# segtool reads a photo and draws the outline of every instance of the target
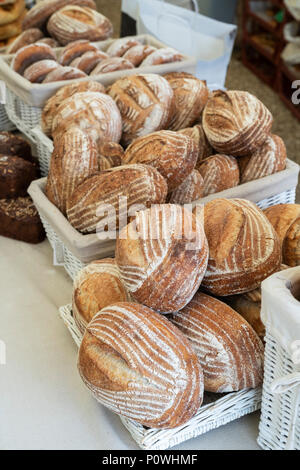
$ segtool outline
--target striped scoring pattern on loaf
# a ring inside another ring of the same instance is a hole
[[[113,227],[115,222],[118,230],[120,220],[127,223],[128,217],[134,216],[135,211],[133,207],[140,208],[137,206],[147,207],[154,204],[165,202],[167,194],[167,185],[164,179],[155,168],[144,165],[125,165],[104,171],[84,181],[70,197],[67,204],[67,217],[73,227],[83,233],[92,233],[97,230]],[[115,209],[108,212],[109,207]]]
[[[123,56],[124,58],[128,60],[132,63],[134,67],[138,67],[143,61],[146,57],[156,50],[156,48],[149,45],[140,45],[142,44],[131,47]]]
[[[122,70],[133,69],[134,67],[132,63],[126,59],[125,59],[121,57],[110,57],[106,59],[105,59],[98,63],[96,67],[93,70],[90,75],[95,76],[102,73],[110,73],[118,70]]]
[[[98,172],[98,150],[93,140],[87,134],[77,127],[72,126],[61,137],[58,141],[54,140],[54,150],[51,159],[49,172],[47,180],[46,190],[46,194],[50,201],[54,204],[65,214],[67,201],[77,186],[85,179]]]
[[[167,81],[161,76],[153,74],[139,74],[121,78],[114,83],[110,88],[108,92],[110,96],[114,99],[121,113],[123,124],[123,132],[122,139],[124,144],[128,145],[136,138],[167,127],[170,117],[173,105],[173,92],[171,87]]]
[[[191,343],[196,353],[202,367],[204,375],[204,387],[207,392],[221,393],[237,391],[247,388],[256,388],[262,383],[263,375],[263,361],[264,349],[261,341],[253,329],[237,312],[221,301],[199,291],[190,303],[182,310],[172,315],[171,320],[184,334]]]
[[[71,43],[64,48],[59,58],[59,63],[64,66],[72,65],[72,60],[73,62],[76,58],[80,58],[84,53],[89,52],[99,52],[99,51],[96,46],[90,43],[89,41],[85,40],[79,40]]]
[[[286,166],[286,160],[287,156],[285,144],[279,136],[275,135],[269,135],[263,145],[254,152],[250,157],[244,169],[241,173],[241,183],[243,183],[264,177],[280,171],[284,170]]]
[[[126,38],[121,38],[114,40],[107,50],[107,54],[112,57],[121,57],[131,48],[135,46],[141,45],[141,41],[134,37],[129,37],[131,38],[124,37]]]
[[[131,223],[120,232],[116,247],[116,262],[119,268],[121,276],[126,287],[136,301],[163,313],[173,312],[181,309],[189,302],[199,287],[206,270],[208,255],[208,247],[201,220],[196,217],[189,211],[178,205],[167,204],[153,206],[149,209],[137,213],[135,221]]]
[[[196,125],[188,128],[182,129],[178,132],[182,134],[186,135],[194,140],[198,148],[198,157],[196,165],[196,169],[198,169],[203,159],[215,153],[208,140],[204,132],[203,128],[201,124]]]
[[[124,156],[124,163],[128,164],[135,163],[139,163],[151,165],[157,169],[167,181],[169,191],[171,191],[183,183],[194,168],[197,160],[197,148],[195,142],[190,138],[184,135],[171,131],[162,130],[139,138],[134,141],[126,150]]]
[[[240,176],[239,167],[236,159],[231,156],[221,155],[214,155],[207,158],[202,161],[199,167],[199,172],[203,178],[204,196],[212,194],[237,186],[240,181]]]
[[[81,333],[84,333],[87,325],[95,315],[102,309],[113,303],[130,301],[131,298],[122,282],[119,272],[114,259],[110,258],[101,260],[93,261],[79,271],[74,280],[73,286],[72,305],[72,309],[75,322]]]
[[[225,92],[218,89],[208,101],[203,113],[203,128],[213,148],[220,152],[228,155],[239,156],[248,155],[253,152],[264,143],[270,131],[273,122],[273,118],[270,112],[260,100],[250,93],[242,91],[231,91]]]
[[[85,53],[80,57],[78,57],[71,62],[71,66],[76,67],[83,71],[87,74],[91,74],[91,72],[95,69],[98,64],[107,58],[107,54],[104,53],[98,50],[96,52],[92,51],[89,51]]]
[[[241,199],[216,199],[205,205],[204,216],[205,231],[209,246],[209,257],[208,266],[202,284],[204,288],[215,295],[225,296],[249,291],[257,288],[264,279],[279,269],[281,261],[280,243],[277,234],[261,210],[252,202]]]
[[[169,203],[174,204],[178,204],[182,205],[184,204],[188,204],[197,200],[203,197],[204,193],[204,183],[203,179],[201,175],[198,170],[193,170],[183,183],[179,186],[170,194]]]
[[[161,428],[173,428],[185,423],[196,414],[203,400],[203,374],[195,353],[184,335],[170,322],[149,308],[134,303],[118,303],[104,309],[96,315],[88,326],[79,350],[78,369],[84,383],[98,401],[114,412],[134,420],[148,427]]]
[[[192,126],[200,117],[203,110],[208,100],[209,95],[209,91],[206,85],[206,82],[201,80],[190,74],[182,72],[174,72],[163,76],[168,80],[173,90],[174,96],[174,108],[168,128],[171,130],[175,131]]]
[[[157,49],[147,56],[140,65],[140,67],[150,66],[157,65],[174,62],[179,62],[184,60],[184,56],[180,53],[174,49],[169,47],[165,47],[167,48],[161,48]]]
[[[114,101],[107,94],[89,91],[74,94],[63,101],[56,111],[52,124],[52,134],[63,134],[71,124],[75,124],[90,135],[95,141],[104,140],[112,142],[119,142],[122,131],[122,120],[118,109]]]

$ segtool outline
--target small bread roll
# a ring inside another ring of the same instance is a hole
[[[180,129],[178,132],[188,136],[194,140],[198,148],[198,157],[196,167],[198,169],[201,163],[205,158],[210,156],[215,153],[208,140],[204,132],[203,128],[201,124],[198,124],[190,128]]]
[[[169,203],[174,204],[178,204],[182,205],[191,203],[198,200],[203,197],[204,193],[204,183],[203,179],[201,175],[198,171],[194,169],[182,184],[179,186],[170,194]]]
[[[223,155],[213,155],[203,160],[200,164],[198,170],[203,178],[204,184],[204,196],[212,194],[237,186],[240,181],[239,167],[237,161],[234,157]]]
[[[184,424],[196,414],[203,400],[203,374],[195,353],[185,336],[168,320],[152,310],[141,305],[126,302],[115,304],[105,308],[95,316],[88,326],[79,350],[78,367],[81,378],[96,399],[111,410],[146,426],[156,428],[174,428]]]
[[[106,51],[109,56],[114,57],[121,57],[131,48],[135,46],[141,45],[141,42],[137,39],[133,37],[128,37],[130,38],[124,37],[126,38],[120,38],[116,40],[113,41]]]
[[[128,60],[132,63],[134,67],[139,67],[140,65],[146,57],[156,50],[156,48],[152,46],[148,45],[140,45],[142,44],[131,47],[127,51],[123,56],[124,59]]]
[[[261,341],[250,325],[235,311],[227,305],[219,300],[199,291],[187,306],[179,312],[174,313],[170,319],[174,325],[178,327],[191,343],[196,353],[204,373],[204,387],[206,391],[217,393],[233,392],[249,388],[255,388],[262,384],[263,376],[264,349]]]
[[[116,262],[125,285],[132,296],[136,301],[156,310],[165,313],[174,312],[183,308],[191,299],[199,287],[206,270],[208,255],[207,241],[204,232],[202,222],[189,211],[178,205],[162,204],[143,211],[137,212],[135,220],[121,231],[116,246]]]
[[[99,74],[105,73],[109,73],[120,70],[124,70],[133,69],[134,67],[131,62],[121,57],[112,57],[103,60],[99,63],[95,67],[90,74],[91,76],[95,76]]]

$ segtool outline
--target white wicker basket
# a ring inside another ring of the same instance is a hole
[[[16,129],[16,127],[12,121],[9,118],[6,112],[5,107],[3,104],[0,104],[0,131],[12,131]]]
[[[262,318],[266,325],[266,342],[262,410],[259,431],[258,443],[263,448],[269,450],[300,450],[300,353],[293,362],[293,349],[289,345],[295,344],[300,349],[300,302],[291,297],[290,287],[293,277],[298,280],[300,287],[300,266],[275,274],[262,283]],[[294,319],[289,315],[294,309]],[[277,316],[277,323],[274,328],[274,320]],[[293,333],[288,334],[288,330]]]
[[[48,137],[44,134],[40,126],[36,126],[38,127],[33,128],[31,133],[36,143],[36,154],[39,161],[39,165],[41,174],[41,176],[47,176],[49,171],[50,163],[51,158],[53,150],[53,141]]]
[[[120,416],[121,421],[128,430],[141,449],[149,450],[163,450],[177,445],[182,442],[198,436],[226,424],[243,416],[252,413],[260,408],[261,400],[261,388],[255,389],[248,389],[238,392],[223,394],[217,394],[209,393],[205,394],[204,400],[203,404],[196,415],[187,423],[174,429],[161,430],[146,428],[132,420]],[[79,348],[81,342],[82,336],[73,319],[71,305],[67,305],[59,309],[60,315],[71,334],[73,339]]]

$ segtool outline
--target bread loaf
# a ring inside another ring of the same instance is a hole
[[[151,74],[140,74],[121,78],[116,81],[110,88],[108,93],[115,101],[121,113],[123,124],[123,131],[122,140],[125,145],[130,144],[136,138],[167,127],[172,109],[173,97],[173,92],[167,81],[162,76]]]
[[[0,26],[4,26],[10,24],[14,22],[24,13],[25,9],[25,1],[23,0],[15,0],[14,2],[8,5],[0,6]]]
[[[131,47],[127,51],[123,56],[124,59],[128,60],[132,63],[134,67],[139,67],[140,65],[146,57],[156,50],[155,47],[153,47],[149,45],[140,45],[142,44]]]
[[[240,181],[239,167],[237,161],[234,157],[223,155],[212,155],[201,162],[198,170],[203,178],[204,186],[204,196],[215,193],[237,186]]]
[[[213,93],[206,106],[203,113],[203,126],[205,133],[213,148],[220,152],[228,155],[239,156],[247,155],[256,151],[258,147],[264,143],[268,136],[272,126],[273,118],[271,114],[261,101],[251,94],[243,91],[231,91],[225,92],[219,90]]]
[[[45,60],[52,60],[56,61],[56,56],[54,51],[51,47],[46,44],[39,43],[35,43],[24,47],[18,50],[13,59],[11,63],[11,66],[13,70],[22,75],[27,67],[34,63],[38,61]]]
[[[95,76],[104,73],[110,73],[118,70],[122,70],[133,69],[134,67],[131,62],[123,58],[119,57],[112,57],[103,60],[97,64],[95,68],[92,71],[90,75]]]
[[[2,131],[0,134],[0,153],[7,155],[16,155],[28,161],[35,162],[33,155],[32,157],[31,147],[29,143],[22,137],[9,132]]]
[[[283,259],[283,262],[292,267],[300,265],[300,204],[281,204],[272,206],[264,210],[266,216],[274,228],[278,235],[281,243]]]
[[[68,44],[63,50],[61,55],[59,59],[59,63],[64,66],[66,66],[70,65],[73,60],[77,58],[82,56],[84,53],[89,52],[97,52],[99,51],[96,46],[92,44],[87,40],[78,40]]]
[[[140,41],[136,38],[132,37],[127,37],[123,38],[120,38],[116,40],[114,40],[107,50],[107,54],[112,57],[121,57],[131,48],[138,45],[141,45]]]
[[[54,60],[42,60],[35,62],[25,69],[23,77],[28,80],[32,83],[41,83],[51,71],[56,70],[59,66],[59,64]]]
[[[188,73],[182,72],[175,72],[164,75],[164,76],[172,87],[174,95],[174,108],[169,125],[169,129],[175,131],[191,126],[196,122],[197,118],[201,115],[202,111],[208,100],[209,92],[205,82]]]
[[[87,325],[98,312],[109,305],[119,302],[123,302],[130,301],[129,296],[122,282],[117,268],[114,259],[107,258],[97,261],[93,261],[79,271],[74,280],[73,286],[72,309],[75,322],[81,333],[84,333]]]
[[[171,320],[182,332],[191,343],[202,367],[204,375],[204,387],[206,391],[217,393],[231,392],[251,388],[257,388],[263,381],[263,362],[264,350],[262,342],[252,328],[240,315],[227,305],[219,300],[199,291],[187,306],[182,310],[173,314]]]
[[[8,46],[6,50],[6,54],[13,54],[23,47],[34,43],[39,40],[43,38],[43,33],[37,28],[31,28],[25,31],[24,31]]]
[[[153,206],[149,209],[137,213],[135,221],[131,223],[120,232],[116,247],[116,262],[119,268],[123,282],[134,299],[138,302],[163,313],[169,313],[182,309],[191,299],[199,287],[206,269],[208,256],[208,249],[207,242],[203,229],[202,222],[189,211],[178,205],[165,204]]]
[[[46,194],[50,201],[54,204],[65,214],[66,210],[66,202],[80,182],[92,175],[98,172],[99,167],[98,160],[98,153],[96,145],[92,139],[83,131],[79,128],[74,126],[67,129],[63,135],[58,139],[54,140],[54,151],[51,158],[50,166],[46,188]]]
[[[98,155],[99,167],[100,171],[106,170],[111,168],[116,167],[121,165],[124,154],[124,149],[118,143],[112,142],[100,142],[98,146]]]
[[[70,125],[76,125],[91,136],[96,141],[103,140],[111,142],[119,142],[121,136],[122,126],[122,120],[118,109],[114,101],[108,95],[96,92],[88,91],[75,94],[64,100],[58,108],[53,119],[52,126],[52,136],[62,134],[68,129]]]
[[[37,167],[32,163],[17,156],[7,155],[0,154],[0,199],[21,197],[27,196],[27,189],[30,183],[38,177]]]
[[[104,171],[86,180],[78,186],[68,200],[67,207],[67,215],[68,219],[74,228],[83,233],[101,232],[107,229],[110,230],[118,229],[120,224],[127,224],[128,217],[133,216],[139,205],[146,207],[164,202],[167,194],[167,186],[163,177],[159,174],[157,170],[145,165],[125,165]]]
[[[175,189],[175,190],[171,192],[169,199],[169,203],[174,204],[178,204],[182,205],[184,204],[188,204],[197,200],[203,197],[204,191],[204,183],[203,179],[201,175],[198,171],[194,169],[182,184]]]
[[[139,138],[132,142],[125,152],[124,159],[124,164],[141,163],[151,165],[157,169],[167,181],[169,191],[172,191],[184,182],[194,168],[197,160],[197,147],[192,139],[184,135],[170,131],[158,131]]]
[[[209,247],[209,257],[208,266],[202,284],[205,289],[215,295],[224,296],[246,292],[257,288],[264,279],[278,270],[281,262],[280,242],[275,231],[264,214],[256,205],[249,201],[241,199],[215,199],[205,205],[204,216],[205,232]]]
[[[58,67],[53,70],[49,72],[43,81],[43,83],[49,83],[59,81],[70,80],[82,78],[86,77],[86,74],[82,71],[76,68],[68,66],[63,67],[65,66],[58,65]]]
[[[49,98],[44,107],[42,114],[41,120],[41,124],[43,132],[47,135],[51,135],[52,131],[52,127],[53,119],[59,107],[65,99],[70,97],[77,93],[89,91],[94,92],[105,93],[105,89],[103,85],[99,83],[92,81],[81,81],[83,82],[73,83],[60,88],[56,93]]]
[[[83,71],[88,75],[95,69],[97,65],[105,59],[107,55],[106,54],[102,52],[97,50],[98,51],[88,51],[85,53],[80,57],[78,57],[71,62],[71,66],[75,67]]]
[[[243,183],[267,176],[285,169],[287,156],[285,144],[279,136],[275,135],[269,135],[263,145],[256,150],[250,157],[245,167],[241,173],[241,183]]]
[[[108,18],[93,9],[75,5],[67,5],[52,14],[47,24],[47,29],[51,36],[58,40],[61,44],[65,45],[73,41],[81,39],[87,39],[90,41],[98,41],[107,39],[113,35],[113,28],[112,24]]]
[[[188,136],[194,140],[197,146],[198,150],[198,157],[196,167],[198,169],[203,159],[210,156],[215,153],[208,140],[204,132],[201,124],[198,124],[190,128],[180,129],[178,132]]]
[[[157,49],[147,56],[140,65],[140,67],[143,67],[163,64],[167,63],[178,62],[184,60],[184,56],[177,51],[172,48],[168,47],[167,48],[163,48]]]
[[[146,426],[157,428],[173,428],[183,424],[195,415],[201,405],[203,398],[203,374],[196,356],[189,342],[180,331],[165,318],[148,308],[132,303],[117,303],[104,309],[96,315],[88,326],[79,350],[78,367],[82,379],[95,398],[111,410]]]

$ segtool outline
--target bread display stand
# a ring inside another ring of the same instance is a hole
[[[266,340],[262,409],[259,431],[258,443],[263,449],[274,450],[300,450],[300,266],[274,274],[262,283],[262,305],[261,316],[266,328]]]
[[[10,120],[26,135],[30,138],[32,138],[31,130],[39,124],[42,109],[46,101],[61,87],[75,82],[82,81],[91,80],[99,82],[106,86],[110,85],[118,79],[122,77],[139,73],[155,73],[160,75],[171,72],[182,71],[194,73],[196,66],[196,59],[186,56],[183,61],[151,66],[140,67],[127,70],[116,71],[111,73],[104,73],[97,75],[89,76],[79,79],[60,81],[44,84],[35,84],[30,82],[13,70],[11,69],[10,65],[13,55],[0,56],[0,77],[6,84],[6,92],[7,98],[5,107]],[[144,44],[151,45],[157,48],[168,47],[150,35],[139,35],[134,37]],[[106,51],[114,40],[110,39],[109,40],[92,43],[97,46],[99,50]],[[61,54],[62,48],[56,48],[57,58]]]
[[[203,403],[197,414],[189,421],[185,424],[173,429],[155,429],[147,428],[140,424],[127,418],[120,416],[122,422],[141,449],[148,450],[164,450],[201,435],[257,410],[260,408],[261,400],[261,388],[255,389],[247,389],[237,392],[223,394],[205,393]],[[78,329],[73,319],[71,305],[67,305],[59,309],[60,315],[78,347],[81,343],[82,335]]]

